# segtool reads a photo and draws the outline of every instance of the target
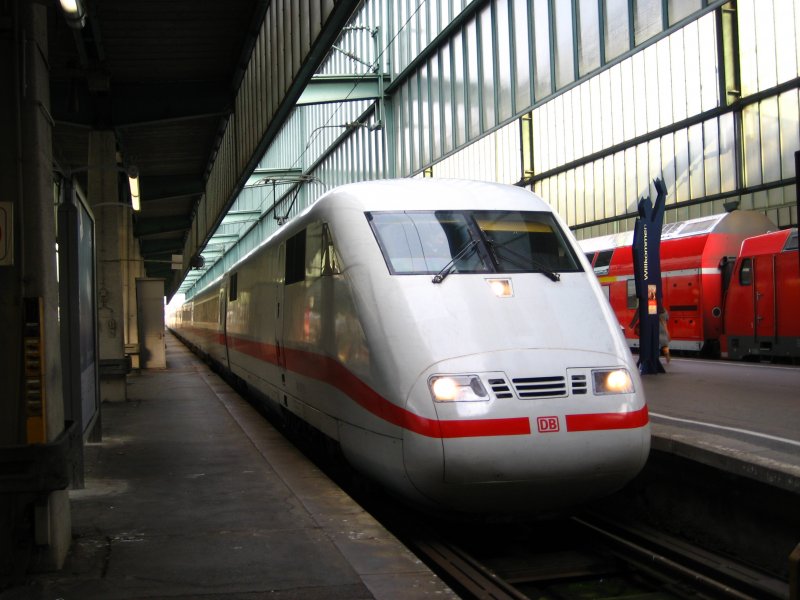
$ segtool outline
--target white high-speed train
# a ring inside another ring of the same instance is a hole
[[[414,502],[467,512],[543,512],[579,504],[619,489],[642,469],[649,453],[650,431],[648,413],[637,368],[592,270],[567,228],[542,199],[523,188],[467,181],[405,179],[350,184],[331,191],[236,264],[227,274],[188,301],[177,314],[171,328],[186,342],[255,389],[275,407],[292,413],[337,442],[353,467]]]

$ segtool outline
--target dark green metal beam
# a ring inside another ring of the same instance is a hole
[[[298,105],[317,104],[334,102],[375,99],[380,97],[379,75],[373,73],[358,76],[344,75],[315,75],[305,89],[297,102]],[[389,75],[383,75],[384,82],[387,86],[390,80]]]

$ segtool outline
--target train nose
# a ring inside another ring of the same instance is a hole
[[[647,410],[640,388],[641,382],[627,364],[610,355],[549,350],[522,350],[459,358],[434,365],[420,377],[411,395],[432,405],[440,428],[437,443],[411,434],[404,440],[406,462],[416,464],[411,475],[418,488],[426,488],[428,495],[445,496],[450,503],[469,493],[477,503],[479,498],[516,502],[523,493],[529,508],[544,509],[548,503],[567,498],[587,499],[614,491],[638,473],[648,458],[650,440]],[[423,448],[431,454],[425,461]]]

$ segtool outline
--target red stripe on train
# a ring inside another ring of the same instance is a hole
[[[293,349],[285,349],[286,368],[293,372],[322,381],[334,386],[356,402],[366,410],[388,422],[424,436],[438,438],[477,437],[508,435],[525,435],[531,432],[529,419],[525,417],[502,419],[486,419],[446,421],[419,416],[388,401],[335,360],[319,354]]]
[[[324,382],[338,389],[369,412],[388,422],[421,435],[434,438],[482,437],[508,435],[527,435],[531,433],[530,419],[526,417],[495,419],[446,420],[430,419],[413,413],[390,402],[345,368],[341,363],[327,356],[302,350],[284,348],[283,355],[286,370]],[[609,413],[574,415],[566,415],[567,431],[591,431],[636,428],[646,425],[649,420],[646,406],[640,410],[627,413]],[[275,365],[279,365],[279,351],[277,346],[227,335],[231,349]]]
[[[621,413],[607,413],[566,415],[566,424],[568,432],[626,429],[642,427],[649,422],[649,418],[647,406],[645,406],[641,409],[636,411]]]

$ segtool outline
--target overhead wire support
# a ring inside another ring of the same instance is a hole
[[[337,51],[354,61],[366,67],[374,72],[377,71],[377,64],[365,61],[357,56],[353,53],[343,49],[337,46],[333,46],[332,49]]]

